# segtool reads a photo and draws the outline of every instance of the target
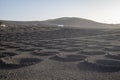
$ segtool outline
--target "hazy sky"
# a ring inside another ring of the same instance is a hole
[[[18,21],[25,20],[30,20],[28,21],[35,20],[44,20],[53,18],[64,17],[77,17],[89,19],[100,22],[109,23],[120,23],[120,0],[0,0],[0,19],[9,20],[20,20]]]

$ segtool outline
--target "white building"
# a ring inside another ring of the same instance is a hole
[[[59,27],[64,27],[64,25],[56,25]]]
[[[3,27],[8,27],[4,24],[1,24],[0,26]]]

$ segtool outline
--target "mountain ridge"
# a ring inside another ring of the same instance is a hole
[[[75,17],[61,17],[59,18],[51,19],[40,21],[14,21],[0,20],[1,21],[5,24],[8,25],[16,25],[16,26],[20,25],[31,26],[29,25],[35,26],[33,25],[40,26],[53,26],[64,25],[65,27],[69,27],[84,28],[120,28],[120,25],[118,24],[110,24],[102,23],[87,19]]]

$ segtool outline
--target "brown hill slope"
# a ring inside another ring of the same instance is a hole
[[[46,22],[53,24],[59,25],[63,25],[68,27],[72,27],[83,28],[118,28],[119,26],[113,24],[109,24],[101,23],[90,20],[81,18],[71,17],[64,17],[55,19],[46,20]]]
[[[17,27],[25,27],[23,28],[29,27],[33,27],[31,28],[35,27],[33,28],[38,27],[58,27],[58,25],[64,25],[64,27],[72,28],[70,27],[75,28],[82,28],[93,29],[93,28],[97,29],[95,28],[99,29],[108,28],[106,29],[111,28],[120,28],[120,25],[116,24],[108,24],[96,22],[94,21],[81,18],[71,17],[63,17],[61,18],[51,19],[43,21],[9,21],[1,20],[3,23],[10,27],[14,27],[12,28]]]

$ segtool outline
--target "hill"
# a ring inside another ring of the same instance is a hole
[[[98,29],[105,28],[114,28],[119,27],[117,25],[113,24],[109,24],[101,23],[90,20],[81,18],[71,17],[61,17],[63,18],[51,19],[44,21],[52,24],[61,25],[63,25],[67,27],[71,27],[84,28],[100,28]]]
[[[120,25],[118,24],[109,24],[101,23],[86,19],[73,17],[64,17],[60,18],[52,19],[41,21],[11,21],[1,20],[2,23],[8,26],[6,27],[8,28],[3,29],[6,30],[6,29],[8,30],[12,28],[14,31],[14,29],[19,30],[20,28],[23,32],[23,28],[25,31],[29,31],[32,30],[30,31],[39,30],[50,30],[48,29],[55,30],[60,28],[59,24],[60,25],[61,25],[67,28],[78,28],[93,29],[103,29],[107,28],[105,29],[114,28],[120,28]]]

